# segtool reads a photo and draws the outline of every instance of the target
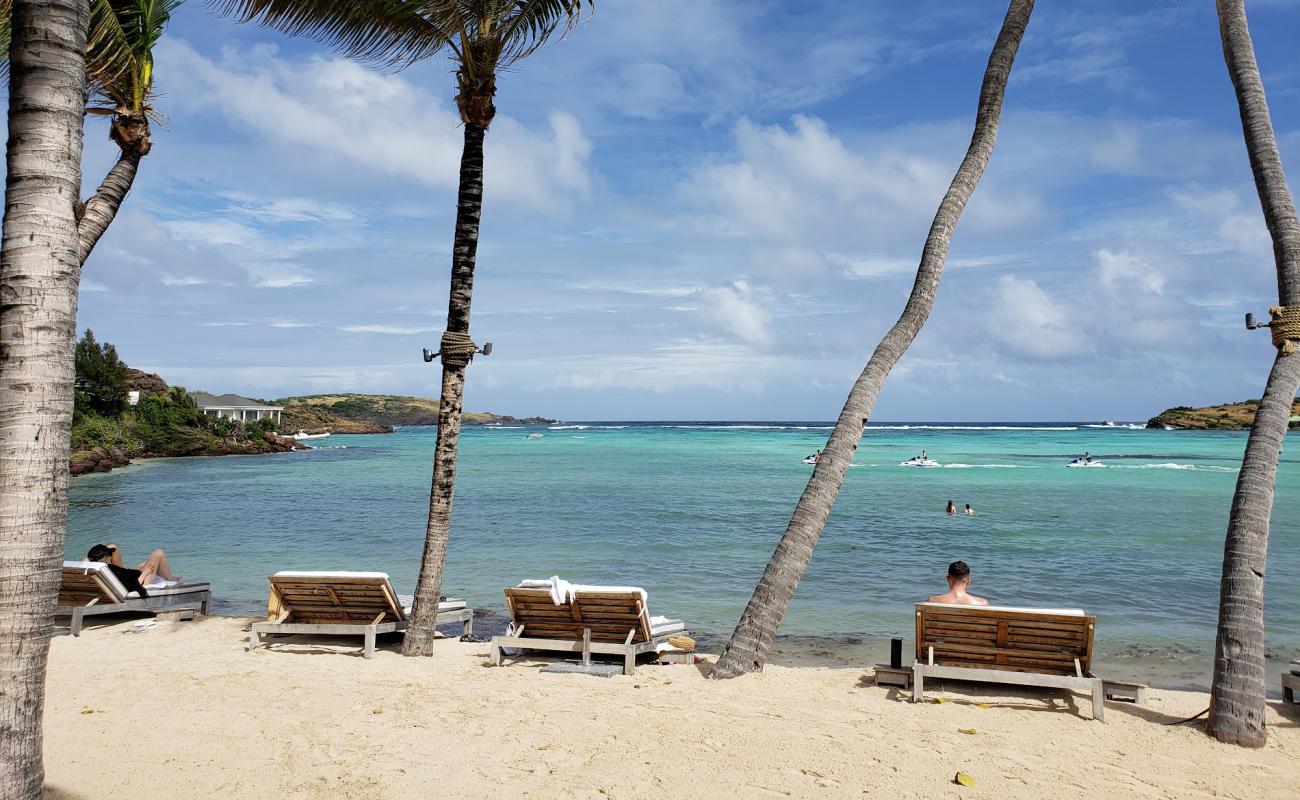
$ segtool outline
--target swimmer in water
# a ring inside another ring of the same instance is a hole
[[[975,511],[970,504],[965,504],[964,510],[964,514],[968,516],[975,515]]]
[[[954,502],[950,500],[947,504],[946,511],[947,515],[957,515],[957,509]]]

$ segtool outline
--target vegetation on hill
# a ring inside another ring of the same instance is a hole
[[[277,436],[275,420],[264,419],[247,425],[230,419],[204,416],[184,387],[168,387],[159,377],[130,369],[119,358],[113,344],[97,342],[89,329],[76,346],[71,466],[73,474],[106,470],[128,463],[130,458],[266,453],[294,450],[294,441]],[[140,390],[140,399],[134,407],[128,404],[128,392]]]
[[[1199,408],[1182,406],[1169,409],[1148,421],[1147,428],[1158,428],[1171,427],[1177,429],[1248,429],[1253,422],[1259,403],[1256,399],[1239,402]],[[1292,416],[1300,416],[1300,400],[1293,401]],[[1300,422],[1291,422],[1290,429],[1300,429]]]
[[[391,432],[392,426],[407,425],[436,425],[438,420],[438,400],[409,396],[350,394],[329,394],[282,398],[273,402],[284,407],[282,415],[282,429],[290,431],[304,430],[308,432],[355,433]],[[550,424],[557,420],[538,417],[532,417],[521,419],[484,412],[464,412],[462,419],[463,425],[506,424]],[[356,429],[367,425],[374,430]]]

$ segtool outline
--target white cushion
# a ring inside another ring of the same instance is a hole
[[[683,631],[685,628],[684,622],[680,620],[672,620],[662,617],[653,617],[651,620],[651,633],[652,637],[657,637]]]
[[[62,566],[66,569],[75,569],[82,570],[87,573],[97,573],[101,580],[108,588],[116,602],[123,602],[129,597],[139,597],[138,592],[132,592],[128,595],[125,587],[113,572],[108,569],[109,564],[102,562],[80,561],[65,561]]]
[[[382,572],[334,571],[333,571],[279,571],[273,577],[329,578],[362,578],[389,579],[389,574]]]
[[[923,602],[917,605],[930,607],[949,608],[969,608],[983,610],[1041,614],[1048,615],[1077,616],[1086,616],[1085,611],[1078,609],[1058,609],[997,606],[991,605],[981,606],[966,604],[958,604]]]
[[[116,602],[123,602],[128,599],[140,599],[138,591],[127,593],[125,587],[113,572],[108,569],[109,565],[103,562],[75,561],[65,561],[62,566],[66,569],[75,569],[97,573],[113,595]],[[157,587],[146,587],[149,596],[174,596],[203,591],[210,591],[210,583],[205,581],[188,581],[180,583],[170,582],[169,585]]]
[[[1289,665],[1289,670],[1291,674],[1296,675],[1300,675],[1300,661],[1291,661]]]
[[[438,612],[460,610],[466,608],[467,604],[466,600],[455,598],[449,598],[439,602]],[[399,595],[398,598],[403,607],[403,613],[409,617],[412,609],[414,599],[412,595]]]

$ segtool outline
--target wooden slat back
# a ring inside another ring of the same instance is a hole
[[[649,620],[640,592],[579,592],[573,601],[558,606],[553,602],[549,590],[513,587],[505,589],[507,607],[513,622],[524,627],[524,637],[547,638],[570,640],[582,639],[584,629],[590,629],[592,641],[621,643],[626,641],[629,631],[635,631],[632,643],[648,641],[650,637]]]
[[[269,577],[271,587],[268,602],[268,619],[278,618],[283,612],[290,612],[289,622],[304,624],[369,624],[382,614],[381,623],[405,620],[404,613],[387,578],[365,577],[299,577],[274,575]]]
[[[57,604],[61,606],[85,606],[96,600],[102,603],[117,603],[117,600],[96,572],[80,568],[63,567],[62,576]]]
[[[989,608],[980,606],[918,604],[916,608],[916,660],[927,664],[929,647],[934,647],[934,664],[1050,674],[1075,675],[1075,658],[1086,676],[1090,670],[1096,617],[1089,615],[1069,615]]]

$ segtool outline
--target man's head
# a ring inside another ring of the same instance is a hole
[[[964,587],[969,584],[971,571],[968,565],[963,561],[959,560],[951,563],[948,568],[947,579],[950,588]]]
[[[103,561],[111,559],[114,550],[110,547],[103,544],[97,544],[90,549],[87,555],[87,560],[93,562]]]

